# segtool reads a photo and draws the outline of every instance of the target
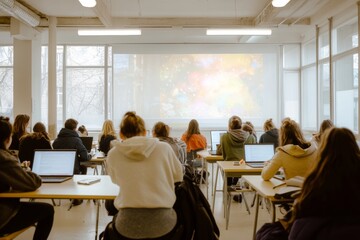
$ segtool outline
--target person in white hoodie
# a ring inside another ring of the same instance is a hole
[[[177,214],[173,208],[176,199],[175,190],[175,182],[181,182],[183,178],[183,172],[181,164],[169,144],[160,141],[156,138],[147,138],[145,124],[142,118],[133,112],[127,112],[122,119],[120,126],[120,138],[124,141],[116,143],[114,147],[109,151],[107,159],[108,171],[111,178],[114,183],[120,186],[120,194],[115,198],[114,205],[118,212],[114,219],[114,226],[120,236],[125,239],[171,239],[171,237],[176,231]]]
[[[279,133],[279,146],[276,152],[273,157],[264,167],[262,171],[261,175],[264,180],[268,180],[272,178],[277,172],[281,168],[283,168],[285,179],[288,179],[297,176],[301,176],[306,177],[315,163],[317,153],[315,145],[310,142],[306,141],[300,128],[298,124],[294,121],[290,119],[285,119],[282,123]]]

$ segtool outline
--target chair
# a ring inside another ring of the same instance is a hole
[[[4,235],[5,236],[0,236],[0,240],[10,240],[14,239],[19,235],[31,227],[33,227],[33,225],[29,226],[18,231],[8,234]]]
[[[191,150],[191,151],[187,153],[187,164],[188,164],[194,168],[197,174],[199,174],[199,185],[204,184],[206,188],[206,198],[208,198],[208,178],[209,173],[207,170],[207,163],[204,158],[198,156],[197,152],[204,150],[202,149],[197,149],[195,150]],[[194,165],[195,161],[201,161],[201,164],[199,165]]]
[[[245,204],[246,209],[250,216],[250,209],[244,194],[246,192],[253,192],[253,190],[244,186],[240,185],[238,186],[240,187],[239,189],[235,189],[231,186],[228,186],[227,192],[228,196],[227,198],[228,200],[226,204],[226,210],[224,211],[227,211],[226,218],[226,229],[227,231],[230,217],[230,210],[232,198],[235,195],[241,194],[243,200]]]

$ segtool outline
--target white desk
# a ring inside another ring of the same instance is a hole
[[[196,153],[201,157],[201,158],[205,160],[205,169],[207,172],[207,163],[209,163],[212,165],[211,168],[211,177],[212,179],[211,184],[212,182],[211,189],[211,194],[213,197],[214,191],[213,193],[214,179],[214,164],[219,161],[223,161],[223,159],[222,155],[212,155],[207,151],[209,150],[203,150]]]
[[[241,177],[245,175],[257,175],[261,174],[262,168],[254,168],[247,166],[249,165],[244,164],[236,166],[234,165],[233,161],[218,161],[217,164],[216,176],[214,186],[214,192],[212,202],[212,211],[214,211],[215,199],[217,182],[218,180],[218,174],[220,170],[223,176],[223,195],[224,211],[225,219],[228,219],[226,208],[226,204],[228,201],[228,197],[227,190],[228,192],[227,183],[227,178],[230,177]]]
[[[41,187],[34,191],[30,192],[12,192],[0,193],[0,198],[23,198],[46,199],[72,199],[109,200],[114,199],[119,193],[119,187],[111,182],[110,176],[104,175],[100,175],[95,177],[102,179],[97,183],[90,185],[83,185],[77,184],[77,181],[86,178],[93,177],[95,176],[84,175],[76,175],[71,179],[62,183],[43,183]],[[95,239],[97,239],[98,232],[99,210],[100,205],[100,201],[97,201],[97,205]]]
[[[275,216],[276,211],[275,206],[277,204],[293,202],[293,200],[289,199],[283,199],[279,200],[274,198],[275,194],[279,191],[280,187],[274,189],[273,187],[283,183],[283,181],[273,178],[268,181],[264,181],[261,176],[243,176],[243,178],[251,187],[253,189],[256,191],[256,205],[255,216],[253,232],[253,239],[255,239],[256,234],[258,217],[259,205],[260,201],[259,200],[259,195],[270,200],[272,204],[272,220],[275,221]]]

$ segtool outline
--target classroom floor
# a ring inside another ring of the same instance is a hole
[[[76,240],[95,239],[96,206],[92,201],[84,201],[81,205],[74,207],[69,210],[70,202],[69,200],[61,200],[61,205],[55,207],[55,218],[53,227],[49,239],[52,240],[64,240],[62,239]],[[228,230],[225,229],[225,221],[222,203],[222,192],[217,192],[216,197],[214,215],[220,230],[220,239],[225,240],[251,240],[252,238],[255,211],[254,207],[250,209],[251,213],[250,215],[248,214],[244,203],[240,204],[236,202],[232,201],[230,213],[230,218]],[[99,233],[104,230],[105,226],[112,219],[107,214],[103,203],[100,208]],[[265,207],[260,207],[259,212],[258,228],[266,222],[271,222],[271,216]],[[32,239],[33,227],[17,237],[16,240],[27,240]],[[246,193],[247,200],[250,205],[253,198],[253,193]],[[212,202],[210,187],[209,189],[209,202]],[[43,201],[51,203],[51,200],[36,200],[39,201]],[[277,210],[277,218],[281,215]],[[218,185],[218,189],[220,189],[221,181]],[[55,200],[57,204],[60,200]]]

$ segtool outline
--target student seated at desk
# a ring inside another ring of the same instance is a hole
[[[109,151],[107,159],[108,169],[109,174],[113,182],[119,186],[121,190],[119,195],[115,198],[114,205],[119,210],[114,220],[114,225],[117,231],[121,236],[115,239],[171,239],[176,230],[177,216],[173,206],[176,199],[175,190],[175,182],[180,182],[183,178],[182,166],[169,144],[162,142],[155,138],[146,138],[147,133],[143,119],[133,112],[127,112],[122,119],[120,126],[120,136],[123,142],[117,142],[113,148]]]
[[[176,139],[169,136],[170,134],[170,127],[164,123],[162,122],[157,122],[154,126],[152,130],[152,135],[160,140],[160,141],[168,143],[172,148],[181,163],[185,163],[187,155],[186,154],[186,144],[181,140]]]
[[[18,231],[25,228],[34,225],[36,222],[36,228],[33,239],[38,240],[44,240],[48,238],[53,224],[54,212],[53,206],[47,203],[35,202],[23,202],[16,198],[0,198],[0,236]],[[26,191],[33,191],[41,186],[41,178],[33,172],[25,170],[21,167],[17,157],[12,154],[8,149],[12,140],[11,131],[12,133],[12,125],[7,121],[0,120],[0,180],[0,192],[15,191],[23,192]]]
[[[186,132],[182,135],[181,140],[185,142],[187,147],[187,160],[195,167],[200,167],[201,165],[201,161],[197,160],[196,161],[197,156],[196,152],[201,150],[206,149],[207,145],[206,137],[201,134],[198,121],[196,119],[192,119],[189,123]]]
[[[333,128],[326,131],[319,146],[318,163],[305,180],[303,185],[301,194],[294,205],[292,218],[290,223],[292,225],[289,237],[290,240],[325,239],[327,240],[348,239],[359,239],[360,219],[360,180],[359,176],[360,168],[360,152],[354,135],[349,129],[343,128]]]
[[[117,138],[114,126],[112,121],[110,120],[105,120],[102,127],[102,130],[98,137],[99,145],[99,150],[102,151],[105,155],[105,157],[110,149],[111,149],[112,145],[112,141],[116,140]]]
[[[21,162],[27,161],[31,163],[29,167],[32,168],[33,161],[34,157],[34,150],[37,149],[52,149],[50,139],[47,132],[46,133],[46,128],[44,124],[40,122],[38,122],[34,125],[33,129],[33,133],[28,134],[24,136],[20,139],[19,152],[19,158]]]
[[[301,130],[299,126],[296,122],[292,120],[287,119],[282,122],[279,133],[280,136],[279,141],[279,146],[276,152],[271,160],[265,164],[261,174],[264,180],[268,180],[275,176],[279,169],[283,167],[285,179],[288,179],[293,177],[298,176],[306,177],[311,169],[315,163],[316,159],[316,149],[315,145],[310,142],[306,141]]]
[[[13,139],[11,144],[9,148],[11,150],[19,150],[19,148],[20,138],[27,134],[28,134],[27,128],[29,124],[30,120],[30,116],[26,114],[20,114],[16,116],[13,127],[12,139]]]
[[[242,121],[240,117],[235,115],[230,117],[228,123],[228,131],[221,136],[220,143],[222,149],[222,153],[224,161],[239,161],[244,158],[244,143],[256,143],[255,137],[248,132],[242,129]],[[228,186],[237,184],[239,178],[228,178],[227,182]]]

